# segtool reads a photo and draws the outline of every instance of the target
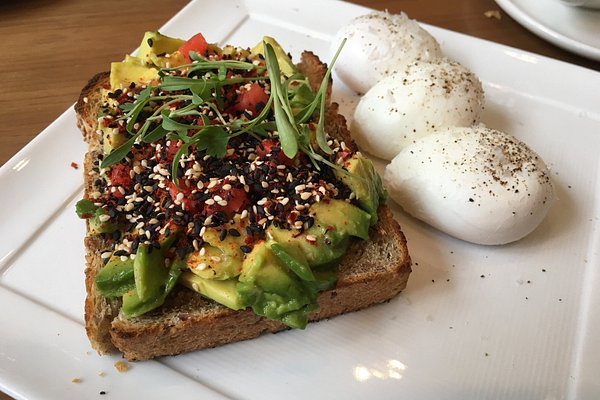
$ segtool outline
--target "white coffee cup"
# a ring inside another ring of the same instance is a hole
[[[581,7],[594,8],[600,8],[600,0],[561,0],[563,3],[568,5]]]

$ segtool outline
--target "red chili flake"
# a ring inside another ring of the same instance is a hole
[[[70,165],[73,169],[78,169],[79,167],[78,163],[74,162],[71,162]]]

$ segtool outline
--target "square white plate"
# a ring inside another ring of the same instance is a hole
[[[133,364],[127,373],[118,373],[113,366],[120,356],[99,356],[90,349],[83,325],[83,247],[84,225],[74,214],[74,203],[81,195],[81,171],[70,168],[71,161],[81,163],[86,147],[75,125],[75,112],[68,110],[0,169],[0,187],[4,190],[0,206],[0,302],[3,314],[0,326],[0,388],[19,399],[98,398],[101,390],[112,398],[170,398],[298,399],[341,398],[476,399],[530,399],[599,398],[600,338],[600,263],[598,155],[600,151],[600,73],[434,27],[425,26],[441,43],[444,53],[472,69],[483,81],[487,99],[484,121],[488,126],[512,133],[532,146],[551,168],[558,199],[548,217],[533,234],[514,244],[497,247],[476,246],[448,237],[394,209],[408,239],[414,267],[407,289],[389,303],[309,326],[305,331],[290,331],[186,355]],[[271,2],[266,0],[192,2],[162,28],[164,33],[185,38],[201,30],[209,41],[251,46],[265,34],[276,37],[296,58],[304,48],[330,59],[329,42],[338,28],[368,9],[336,1]],[[333,95],[348,112],[356,100],[338,80]]]

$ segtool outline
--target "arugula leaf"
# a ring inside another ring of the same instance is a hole
[[[169,131],[165,130],[162,125],[157,125],[151,132],[143,136],[143,142],[147,143],[151,143],[156,141],[166,136]]]
[[[284,110],[285,104],[282,103],[281,93],[284,91],[281,83],[281,74],[278,62],[273,48],[269,43],[263,42],[265,51],[266,62],[271,84],[271,96],[273,100],[275,121],[279,135],[282,150],[288,158],[294,158],[298,151],[298,145],[297,138],[299,135],[293,113],[290,119],[291,110]]]
[[[115,164],[122,160],[129,152],[135,143],[135,142],[139,136],[139,133],[131,137],[128,141],[124,143],[119,147],[115,149],[109,154],[104,158],[101,164],[101,168],[106,168]]]
[[[93,217],[95,213],[98,208],[93,202],[87,199],[82,199],[77,202],[75,206],[78,217],[82,219],[87,219]]]
[[[134,102],[129,102],[121,104],[120,103],[119,107],[122,111],[127,112],[132,111],[135,106]]]
[[[208,155],[218,158],[223,158],[226,154],[227,146],[230,136],[222,127],[216,126],[209,126],[204,129],[196,142],[195,143],[198,150],[206,150]]]
[[[327,70],[320,87],[317,95],[320,99],[320,110],[316,133],[316,140],[321,150],[328,154],[334,153],[327,143],[325,130],[324,127],[327,90],[332,69],[346,41],[346,38],[344,38],[337,50]]]

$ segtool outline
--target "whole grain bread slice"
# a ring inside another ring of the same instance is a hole
[[[235,311],[209,300],[186,288],[177,287],[161,307],[138,318],[126,319],[119,314],[120,300],[107,300],[95,289],[94,278],[103,265],[100,254],[111,245],[100,236],[90,235],[89,230],[84,242],[86,250],[86,291],[85,314],[86,330],[92,346],[101,354],[109,353],[118,350],[129,360],[143,360],[165,355],[172,355],[253,338],[265,332],[275,332],[288,328],[283,324],[255,315],[251,310]],[[387,205],[381,205],[378,211],[380,221],[371,229],[369,241],[355,241],[340,263],[338,282],[333,289],[322,292],[318,297],[319,309],[310,315],[310,320],[315,321],[358,310],[389,300],[405,288],[411,271],[411,263],[405,237]],[[94,182],[98,177],[93,164],[101,150],[101,144],[97,132],[97,113],[101,103],[100,90],[108,86],[109,73],[101,73],[93,77],[83,90],[76,105],[77,123],[89,145],[85,160],[84,179],[84,198],[90,198],[95,189]],[[346,120],[338,112],[337,104],[329,102],[330,84],[326,114],[326,128],[329,134],[344,141],[352,150],[356,149],[346,126]],[[326,73],[326,67],[312,52],[303,52],[298,68],[308,77],[315,92]]]

